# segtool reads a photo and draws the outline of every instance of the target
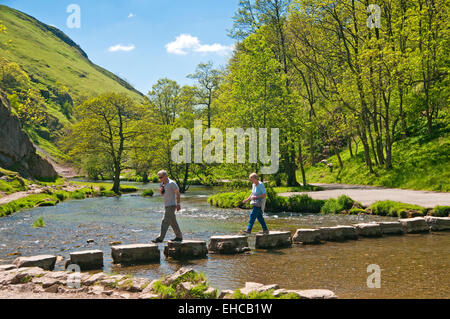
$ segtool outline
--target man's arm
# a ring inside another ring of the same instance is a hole
[[[174,192],[176,196],[177,204],[177,210],[178,212],[181,208],[180,203],[181,205],[181,196],[179,190],[180,189],[175,189]]]

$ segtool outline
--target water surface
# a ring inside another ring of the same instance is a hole
[[[321,288],[333,290],[341,298],[450,298],[450,282],[448,271],[450,264],[450,232],[386,237],[310,246],[295,246],[291,248],[269,251],[256,249],[249,254],[228,256],[224,255],[209,255],[207,259],[185,262],[167,261],[161,253],[161,263],[150,265],[122,268],[112,265],[109,242],[120,241],[124,244],[139,243],[148,243],[158,235],[163,212],[162,199],[158,194],[151,198],[145,198],[135,194],[128,194],[118,198],[93,198],[84,200],[63,202],[54,207],[42,207],[28,210],[0,219],[0,264],[11,263],[15,257],[8,254],[19,252],[23,256],[43,254],[53,254],[69,258],[69,252],[88,249],[99,249],[104,252],[105,272],[131,273],[153,279],[172,273],[182,266],[190,266],[205,273],[213,286],[222,289],[236,289],[244,286],[247,280],[267,284],[276,283],[286,289],[308,289]],[[185,238],[206,240],[215,235],[233,234],[246,228],[249,210],[211,208],[205,199],[218,189],[193,186],[182,198],[182,209],[177,218]],[[380,216],[307,215],[286,213],[265,217],[270,229],[290,230],[294,232],[298,228],[328,226],[394,219]],[[381,267],[381,288],[367,288],[367,266],[374,263]],[[33,221],[42,216],[47,227],[36,229],[32,228]],[[166,240],[175,237],[170,228]],[[254,234],[249,239],[250,246],[254,247]],[[260,225],[256,222],[254,232],[261,231]],[[64,262],[56,264],[56,269],[63,269]],[[145,187],[157,189],[158,185],[150,184]],[[87,244],[87,239],[93,239],[95,243]]]

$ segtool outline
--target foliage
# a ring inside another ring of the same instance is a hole
[[[354,201],[346,195],[342,195],[336,199],[331,198],[331,199],[326,200],[324,205],[321,210],[321,213],[326,214],[337,214],[347,210],[349,210],[353,207]]]
[[[33,228],[38,228],[45,227],[45,223],[42,217],[39,218],[33,222]]]
[[[295,293],[282,294],[276,297],[273,294],[275,290],[270,290],[263,292],[252,291],[246,295],[240,292],[240,290],[239,289],[234,292],[233,297],[235,299],[300,299],[299,295]]]
[[[149,190],[145,190],[142,194],[142,196],[147,197],[152,197],[154,195],[154,191],[151,189],[147,189]]]
[[[427,211],[426,208],[421,207],[417,205],[415,205],[398,202],[386,200],[387,201],[379,201],[369,206],[369,210],[375,215],[396,217],[401,218],[421,216],[425,215]]]
[[[433,216],[440,217],[445,217],[450,216],[450,206],[436,206],[431,212],[432,217]]]

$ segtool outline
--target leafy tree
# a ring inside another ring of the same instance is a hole
[[[134,101],[125,94],[111,93],[107,93],[98,97],[90,99],[75,108],[76,117],[79,121],[74,124],[71,131],[64,141],[65,146],[70,150],[69,154],[76,158],[81,159],[87,156],[105,156],[112,165],[114,181],[112,190],[117,194],[120,192],[120,174],[125,165],[132,146],[132,141],[138,136],[143,133],[145,120],[147,115],[146,111],[141,105],[136,105]]]

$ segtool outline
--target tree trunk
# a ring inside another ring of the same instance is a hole
[[[302,147],[302,143],[300,140],[299,145],[299,162],[302,175],[303,186],[307,186],[306,176],[303,163]]]

